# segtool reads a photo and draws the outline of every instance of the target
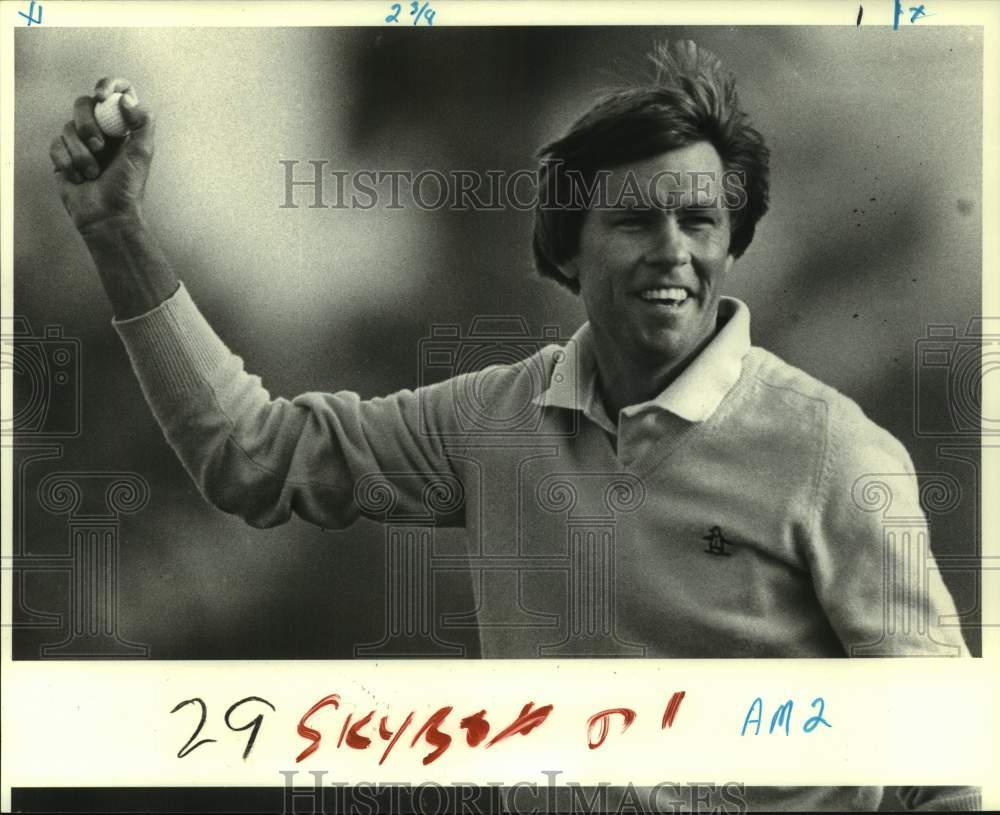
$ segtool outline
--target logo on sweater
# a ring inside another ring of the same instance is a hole
[[[704,550],[706,553],[717,556],[729,556],[733,553],[724,549],[728,544],[730,547],[733,543],[725,538],[719,526],[716,525],[711,527],[708,534],[701,538],[708,542],[708,548]]]

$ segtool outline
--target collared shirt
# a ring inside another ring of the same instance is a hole
[[[670,420],[656,413],[666,412],[687,423],[702,423],[711,416],[739,379],[743,359],[751,347],[749,309],[741,300],[724,297],[719,302],[718,328],[714,337],[678,377],[653,399],[625,407],[621,410],[617,423],[608,416],[599,392],[597,363],[592,329],[589,322],[581,326],[566,345],[553,367],[548,387],[534,399],[537,405],[582,411],[583,415],[617,439],[619,456],[625,462],[636,460],[644,456],[662,433],[662,425]]]

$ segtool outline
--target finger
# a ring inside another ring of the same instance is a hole
[[[95,154],[104,148],[104,137],[94,115],[94,101],[92,97],[86,96],[79,96],[74,103],[74,123],[76,131],[80,138],[89,148]]]
[[[74,168],[78,173],[91,179],[97,178],[100,173],[99,165],[87,146],[81,141],[72,122],[68,122],[65,126],[62,133],[62,139],[70,156]]]
[[[148,153],[152,152],[154,124],[154,116],[143,104],[139,103],[132,90],[123,96],[120,101],[120,108],[124,120],[130,130],[129,149],[138,148]]]
[[[99,79],[95,87],[95,95],[98,101],[103,101],[113,93],[118,92],[125,93],[132,88],[131,82],[123,78],[106,78]]]
[[[71,157],[61,136],[58,136],[51,142],[49,154],[56,171],[62,174],[65,179],[77,184],[81,183],[82,179],[73,167]]]

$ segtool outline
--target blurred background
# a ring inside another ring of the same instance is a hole
[[[383,532],[369,521],[331,534],[296,520],[275,530],[257,531],[205,504],[161,436],[134,379],[91,260],[59,201],[47,146],[71,115],[73,100],[106,74],[128,77],[158,117],[156,152],[146,209],[168,255],[209,321],[274,395],[348,388],[370,397],[417,384],[419,343],[437,322],[467,325],[475,314],[520,314],[535,333],[550,324],[569,336],[584,319],[577,298],[532,270],[530,212],[307,209],[311,193],[300,188],[298,209],[285,209],[284,160],[298,160],[297,177],[308,177],[308,160],[328,160],[328,170],[531,169],[537,147],[557,136],[603,92],[648,71],[644,55],[659,38],[690,38],[716,52],[739,79],[742,100],[772,149],[772,205],[727,292],[750,303],[754,341],[845,393],[907,446],[919,472],[946,473],[960,491],[931,515],[933,548],[940,559],[978,554],[978,341],[964,339],[969,320],[980,313],[982,38],[969,28],[718,28],[153,29],[21,29],[16,32],[14,299],[21,330],[43,338],[46,325],[80,341],[79,379],[60,384],[80,396],[79,433],[72,433],[71,396],[52,404],[52,436],[19,437],[16,529],[31,556],[67,552],[67,519],[43,509],[36,495],[41,479],[57,471],[136,472],[149,483],[150,500],[140,511],[121,517],[117,599],[119,634],[157,658],[350,658],[355,644],[380,640],[385,625]],[[16,592],[14,658],[37,659],[43,646],[66,638],[50,616],[66,613],[69,578],[63,571],[24,572]],[[970,570],[945,572],[974,654],[979,654],[977,578]],[[468,586],[458,581],[437,595],[438,613],[471,608]],[[15,408],[32,398],[25,376],[15,376]],[[461,533],[438,533],[443,546],[461,546]],[[448,632],[476,656],[474,636]],[[925,355],[929,326],[935,326],[934,356]]]

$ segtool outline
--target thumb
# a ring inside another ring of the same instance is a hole
[[[119,105],[123,118],[130,131],[130,135],[126,149],[136,148],[148,152],[152,151],[154,123],[152,114],[144,105],[140,104],[134,93],[131,89],[121,97]]]

